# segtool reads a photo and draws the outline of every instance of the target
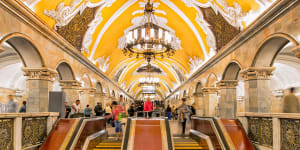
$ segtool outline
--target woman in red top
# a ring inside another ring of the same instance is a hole
[[[153,106],[152,102],[151,101],[150,97],[148,97],[147,100],[144,105],[144,110],[146,113],[146,117],[151,117],[152,116]]]

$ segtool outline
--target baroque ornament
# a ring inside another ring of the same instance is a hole
[[[57,6],[56,10],[44,10],[44,14],[52,18],[56,21],[56,25],[55,23],[54,28],[56,31],[58,26],[59,27],[67,25],[79,12],[80,16],[81,14],[87,7],[90,8],[100,7],[97,11],[95,17],[95,18],[89,25],[89,27],[83,39],[82,43],[82,47],[81,49],[87,53],[89,53],[89,47],[92,41],[92,36],[97,26],[101,23],[102,19],[101,14],[102,9],[106,7],[110,7],[116,0],[103,0],[97,3],[93,3],[88,0],[73,0],[70,5],[71,6],[65,6],[64,2],[62,2]]]

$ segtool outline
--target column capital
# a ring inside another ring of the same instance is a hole
[[[297,47],[292,48],[292,52],[294,52],[295,56],[299,58],[300,58],[300,45],[295,46]]]
[[[222,89],[227,88],[236,88],[237,84],[238,86],[238,81],[236,80],[222,80],[218,82],[217,82],[216,86]]]
[[[62,88],[63,89],[77,89],[81,87],[81,83],[79,81],[75,80],[59,80],[60,84],[60,85]]]
[[[250,67],[246,69],[241,71],[240,73],[242,77],[243,77],[245,81],[250,80],[269,80],[271,75],[272,75],[272,73],[275,69],[275,67]]]
[[[57,73],[56,71],[49,68],[22,68],[23,73],[24,71],[24,76],[25,76],[29,77],[26,79],[31,80],[44,80],[53,81],[56,77]]]
[[[207,94],[212,94],[217,93],[218,89],[217,87],[203,87],[202,90],[204,94],[209,93]]]
[[[94,88],[85,88],[81,87],[83,88],[79,88],[79,92],[84,92],[92,94],[95,94],[96,93],[96,89]]]
[[[193,93],[193,96],[196,97],[203,97],[203,92],[196,92],[198,93]]]

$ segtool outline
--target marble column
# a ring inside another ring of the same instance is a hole
[[[49,102],[49,92],[52,88],[53,81],[55,78],[57,74],[57,72],[48,68],[22,68],[23,72],[24,72],[24,76],[27,76],[26,83],[26,88],[27,108],[27,112],[48,112]]]
[[[205,87],[201,90],[203,91],[204,109],[204,116],[211,117],[217,116],[216,115],[216,110],[218,97],[217,99],[217,89],[219,88],[213,87]]]
[[[106,104],[107,99],[108,99],[105,93],[101,92],[96,92],[95,95],[95,105],[97,101],[98,102],[102,103],[103,106],[107,105]]]
[[[245,83],[245,111],[248,112],[254,112],[269,113],[271,112],[270,83],[270,77],[272,73],[275,68],[273,67],[251,67],[242,71],[241,70],[241,75],[244,79]]]
[[[199,116],[205,116],[205,109],[204,102],[203,93],[195,93],[193,94],[194,100],[194,102],[196,106],[195,110],[196,108],[196,115]]]
[[[81,85],[80,82],[79,82],[75,80],[61,80],[59,81],[63,92],[65,93],[65,99],[66,97],[65,101],[68,102],[69,105],[72,105],[78,98],[79,100],[79,93],[78,91]]]
[[[236,90],[237,82],[238,84],[237,80],[222,80],[217,83],[217,87],[219,87],[219,93],[220,97],[219,100],[219,104],[220,116],[218,117],[225,118],[235,118],[237,109]]]
[[[80,88],[79,93],[80,93],[81,107],[81,108],[85,108],[87,104],[89,104],[91,109],[92,108],[95,106],[95,94],[96,90],[93,88]]]
[[[295,56],[299,58],[300,58],[300,45],[297,46],[293,48],[292,47],[292,52],[294,52]]]

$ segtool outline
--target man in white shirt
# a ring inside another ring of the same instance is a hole
[[[80,100],[76,100],[76,102],[72,104],[72,107],[71,114],[75,114],[80,113]]]

